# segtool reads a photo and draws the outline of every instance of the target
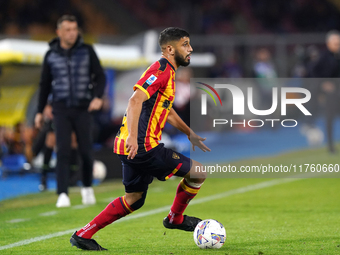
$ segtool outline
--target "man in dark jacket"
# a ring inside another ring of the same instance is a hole
[[[77,139],[79,151],[83,162],[83,187],[81,191],[83,204],[93,204],[96,202],[92,187],[92,171],[93,167],[92,148],[92,117],[91,112],[100,109],[103,103],[101,98],[103,94],[105,85],[105,76],[96,54],[90,45],[84,44],[79,34],[77,21],[75,17],[70,15],[64,15],[57,22],[57,33],[58,37],[50,42],[50,50],[45,54],[40,83],[40,90],[38,108],[38,112],[35,118],[35,125],[40,129],[42,121],[42,112],[47,102],[49,94],[51,94],[57,145],[57,164],[56,168],[57,176],[57,192],[59,196],[56,207],[66,207],[71,205],[68,195],[68,187],[69,167],[71,147],[71,134],[74,129]]]
[[[337,113],[340,107],[339,103],[340,97],[339,79],[340,75],[340,34],[337,30],[333,30],[328,32],[326,36],[326,43],[327,49],[320,57],[312,69],[312,77],[318,78],[322,78],[320,84],[319,91],[324,94],[326,98],[325,102],[326,122],[327,132],[328,148],[331,153],[335,152],[334,144],[333,131],[333,123]]]

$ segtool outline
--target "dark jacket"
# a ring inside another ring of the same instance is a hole
[[[327,81],[332,82],[335,86],[335,92],[333,93],[335,97],[340,95],[339,81],[340,73],[340,54],[335,54],[328,50],[325,50],[321,55],[317,62],[311,67],[311,73],[310,73],[312,78],[319,78],[309,82],[315,85],[313,90],[314,94],[323,94],[325,93],[322,88],[322,84]]]
[[[70,107],[87,108],[91,100],[95,97],[102,97],[105,86],[105,76],[96,54],[91,46],[84,43],[79,36],[72,49],[67,50],[61,49],[59,38],[55,38],[49,43],[50,47],[49,51],[45,54],[40,83],[40,90],[38,106],[38,112],[42,112],[47,102],[48,97],[51,92],[52,98],[52,103],[53,107],[57,107],[60,105],[64,107]]]
[[[317,78],[339,78],[340,76],[340,55],[336,54],[333,53],[328,50],[325,50],[321,55],[319,59],[311,69],[311,76]]]

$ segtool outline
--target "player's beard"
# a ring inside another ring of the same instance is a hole
[[[184,58],[176,52],[175,53],[175,59],[177,66],[188,66],[190,63],[190,59],[187,60],[187,62],[185,58]]]

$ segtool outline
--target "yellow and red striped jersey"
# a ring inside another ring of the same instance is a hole
[[[175,97],[175,69],[173,65],[170,61],[163,57],[161,59],[151,65],[142,75],[138,82],[133,86],[134,90],[139,89],[147,95],[148,99],[143,104],[138,126],[138,143],[139,147],[137,153],[145,152],[150,150],[158,145],[164,127]],[[124,115],[121,127],[116,136],[114,146],[114,153],[122,155],[127,155],[125,143],[128,136],[127,119],[126,114]]]

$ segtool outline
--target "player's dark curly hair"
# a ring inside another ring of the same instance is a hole
[[[168,43],[172,41],[177,41],[184,37],[190,37],[189,33],[186,31],[180,28],[176,27],[170,27],[165,29],[160,33],[159,40],[159,44],[161,48],[163,45]]]

